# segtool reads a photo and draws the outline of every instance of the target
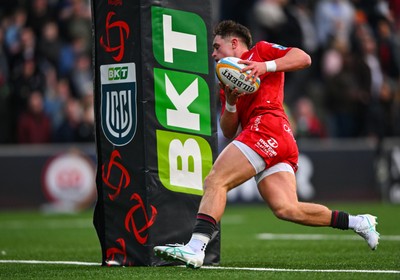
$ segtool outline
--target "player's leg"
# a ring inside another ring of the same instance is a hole
[[[366,240],[371,249],[374,251],[379,243],[379,234],[376,230],[376,217],[369,214],[354,216],[341,211],[333,211],[323,205],[298,201],[296,190],[296,181],[294,173],[285,171],[280,171],[272,173],[258,181],[258,188],[261,195],[276,216],[281,219],[309,226],[329,226],[341,229],[352,229]],[[263,172],[269,172],[267,170]]]
[[[299,202],[296,191],[296,179],[293,173],[284,171],[286,172],[277,172],[270,175],[261,180],[258,184],[258,188],[261,195],[276,216],[281,219],[305,225],[314,226],[329,226],[331,221],[331,215],[332,211],[323,205]]]
[[[248,160],[247,158],[237,146],[231,143],[221,152],[213,166],[212,170],[206,178],[204,184],[204,193],[199,208],[199,213],[206,214],[214,218],[217,222],[220,221],[226,205],[227,192],[246,181],[255,175],[256,172],[253,166]]]
[[[256,171],[248,159],[236,145],[231,143],[224,149],[218,157],[204,183],[204,193],[200,204],[196,222],[191,239],[185,246],[157,246],[153,249],[157,255],[166,260],[178,260],[192,268],[198,268],[202,266],[204,260],[206,247],[215,230],[216,224],[221,218],[225,209],[226,204],[227,192],[255,175]]]

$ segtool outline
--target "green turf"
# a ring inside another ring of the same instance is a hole
[[[268,209],[262,206],[229,206],[226,211],[222,223],[221,262],[219,266],[227,269],[210,269],[204,267],[198,270],[187,269],[183,267],[106,267],[66,264],[37,264],[1,263],[2,260],[72,261],[96,263],[101,263],[100,246],[92,222],[92,211],[75,215],[46,215],[35,212],[0,212],[0,279],[400,279],[400,240],[388,240],[394,236],[400,236],[400,205],[393,205],[377,203],[328,205],[332,208],[346,210],[354,214],[370,212],[378,216],[379,227],[382,239],[377,251],[371,251],[365,242],[360,238],[356,240],[347,240],[346,237],[355,236],[351,231],[343,231],[326,228],[305,227],[276,219]],[[292,234],[327,234],[344,239],[332,240],[261,240],[256,237],[261,233]],[[394,270],[398,273],[380,273],[360,272],[362,270]],[[253,271],[248,269],[244,270],[235,270],[232,268],[267,268],[272,270]],[[359,272],[329,272],[325,270],[355,270]]]

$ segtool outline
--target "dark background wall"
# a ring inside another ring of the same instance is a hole
[[[300,156],[299,169],[297,174],[299,198],[303,200],[322,201],[357,201],[362,200],[371,201],[382,200],[400,203],[400,139],[387,139],[379,147],[376,143],[363,139],[355,140],[305,140],[299,141]],[[43,176],[44,170],[51,159],[60,154],[72,151],[79,151],[85,156],[95,162],[96,157],[94,145],[90,144],[68,145],[31,145],[25,146],[15,145],[0,146],[0,209],[37,209],[50,202],[48,197],[45,193],[43,185]],[[261,201],[253,181],[249,181],[242,186],[230,192],[228,198],[230,203],[251,203]]]

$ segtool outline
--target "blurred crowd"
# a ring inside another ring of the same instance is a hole
[[[286,74],[285,102],[298,138],[304,137],[327,138],[371,137],[379,140],[385,137],[400,137],[400,0],[394,0],[220,0],[221,19],[232,19],[249,27],[254,35],[254,41],[265,40],[283,45],[301,48],[311,55],[313,63],[309,69]]]
[[[64,142],[94,142],[93,76],[91,61],[91,9],[89,0],[0,0],[0,143],[41,143]]]
[[[233,19],[249,27],[254,35],[254,41],[265,40],[287,46],[300,47],[312,56],[313,64],[309,69],[287,74],[285,102],[297,137],[331,138],[352,137],[371,137],[378,138],[400,136],[400,0],[219,0],[219,19]],[[91,9],[89,0],[0,0],[0,143],[94,142],[93,73],[91,62]]]

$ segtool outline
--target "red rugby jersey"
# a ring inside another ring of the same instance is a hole
[[[260,75],[261,83],[260,87],[257,92],[240,97],[236,105],[241,125],[244,129],[252,117],[264,114],[272,114],[278,117],[282,117],[289,121],[283,109],[284,91],[284,72],[268,72],[261,76]],[[264,41],[259,42],[252,48],[241,56],[241,59],[255,61],[263,62],[279,58],[285,55],[291,48],[282,47],[282,46]],[[222,103],[222,114],[225,109],[225,98],[224,91],[220,90],[220,99]]]

